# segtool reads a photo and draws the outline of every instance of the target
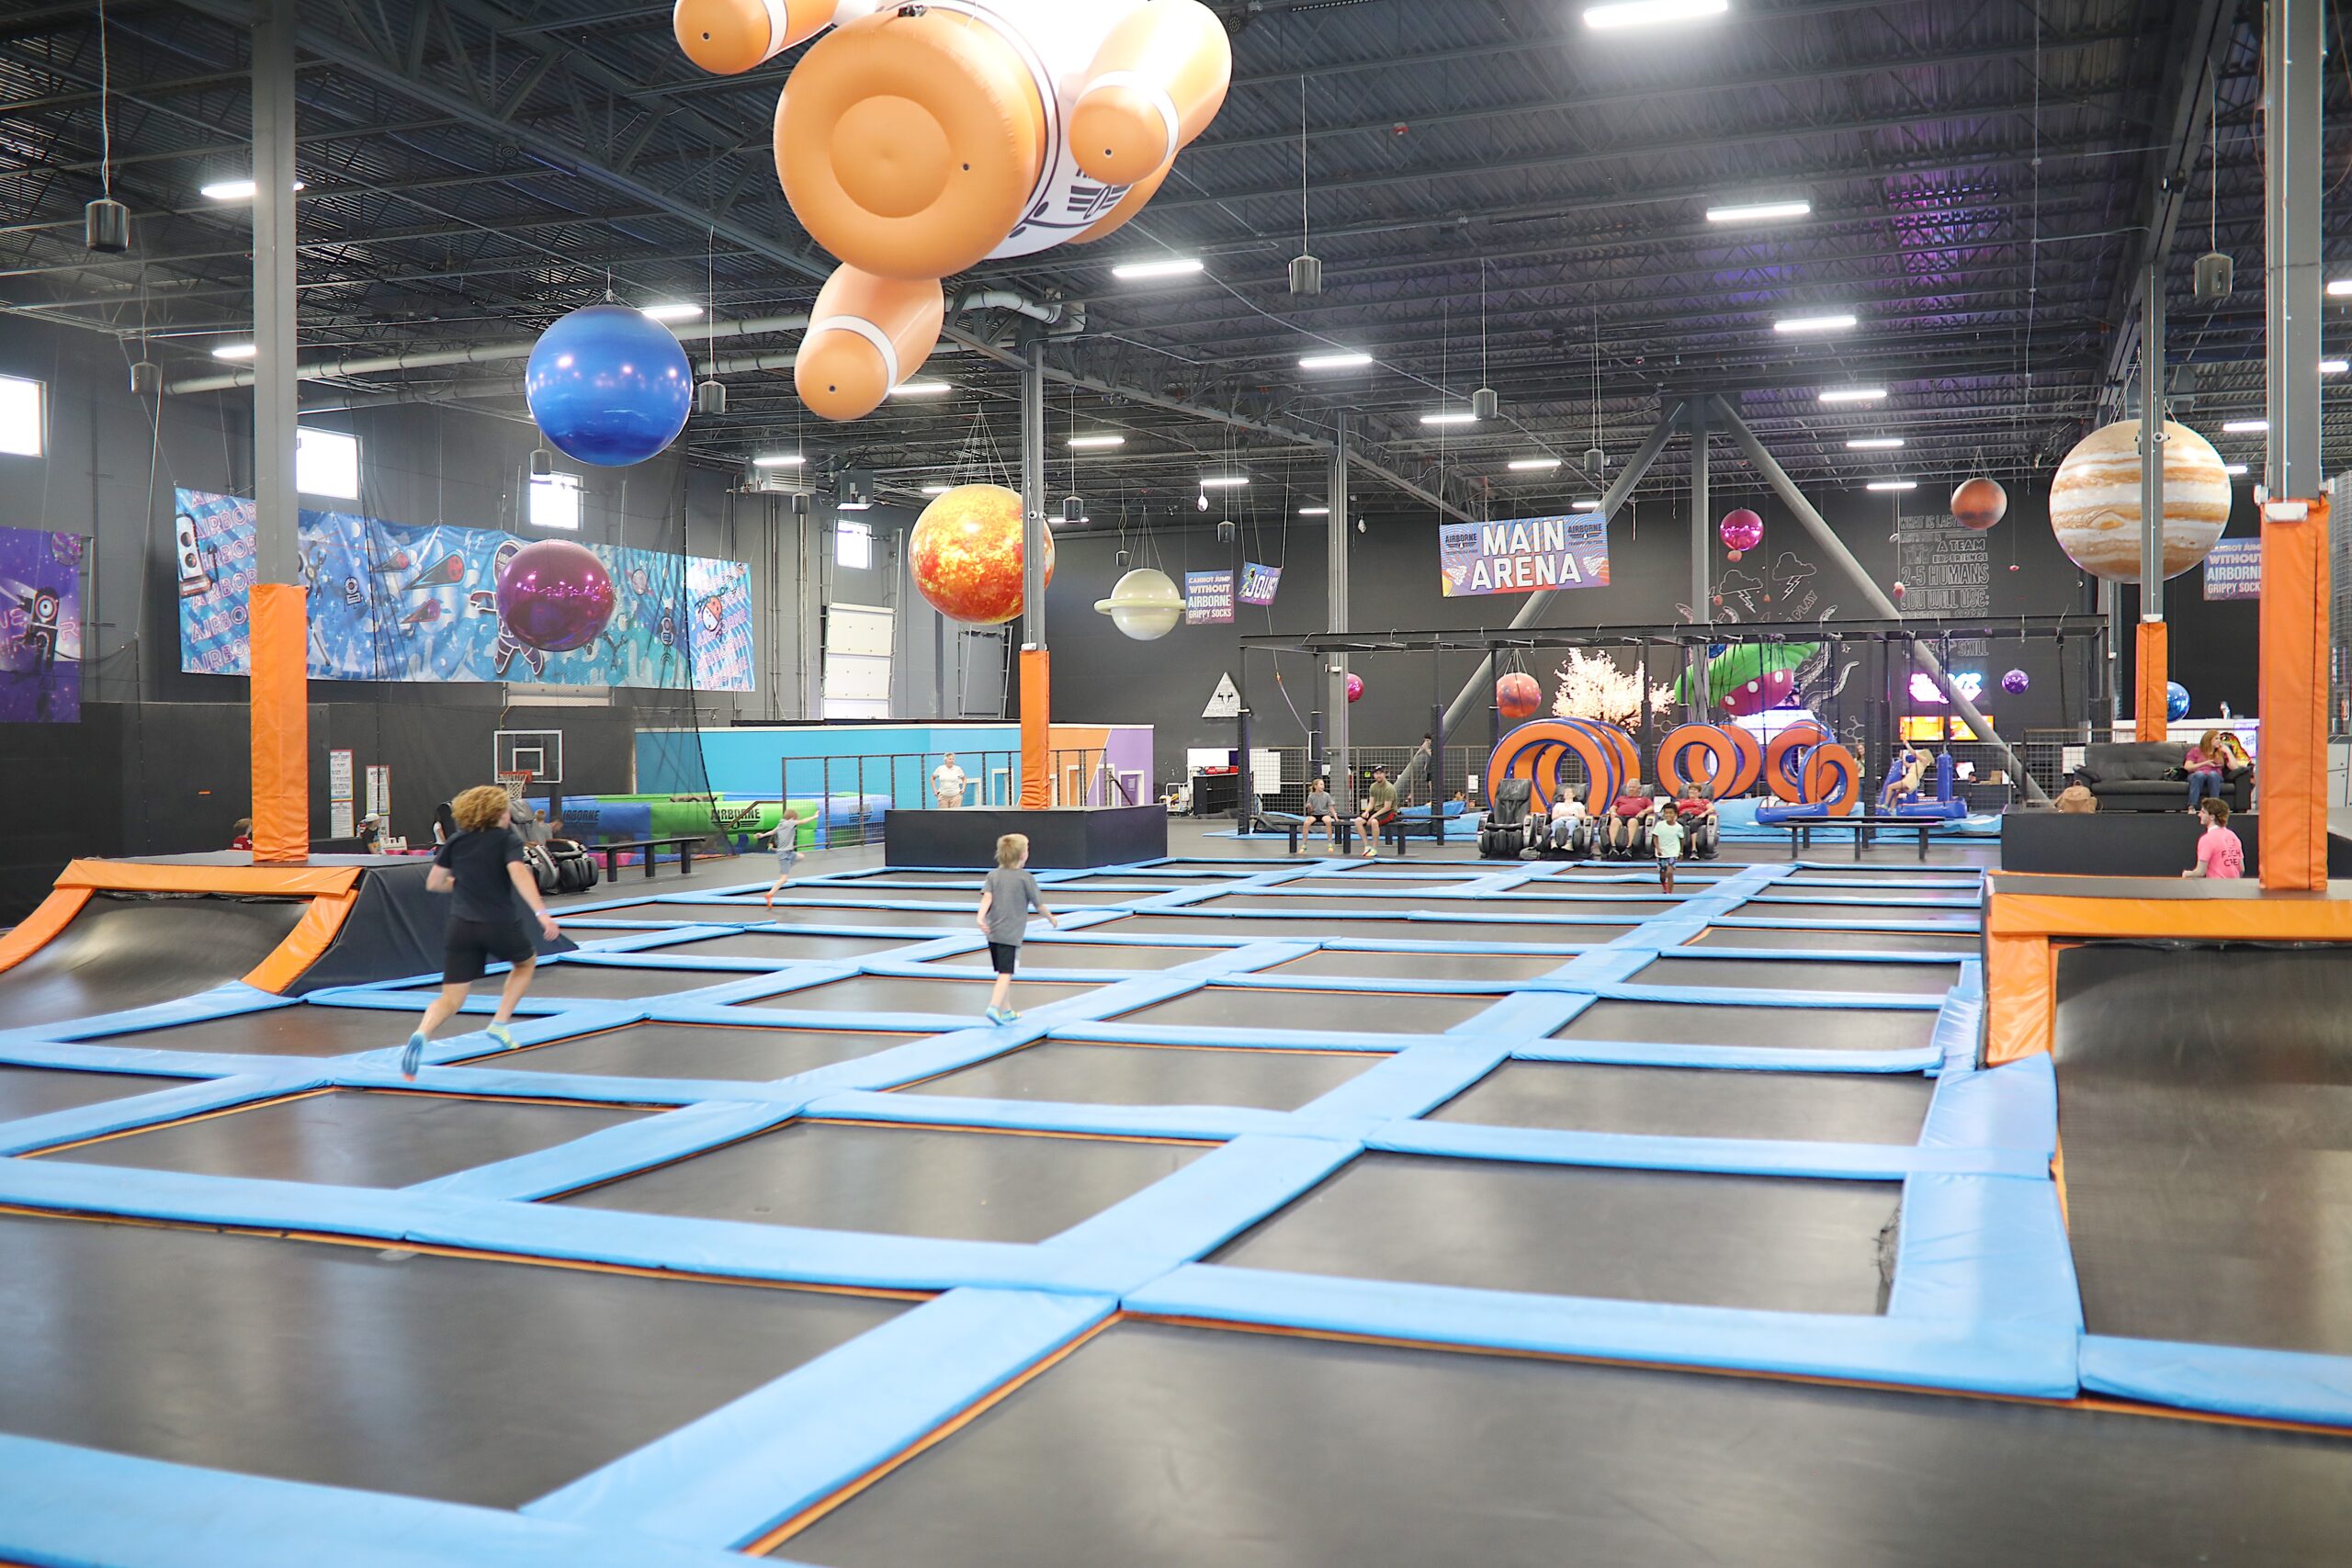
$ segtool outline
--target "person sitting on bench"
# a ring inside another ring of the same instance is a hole
[[[1375,858],[1382,833],[1397,815],[1397,791],[1389,780],[1385,767],[1377,767],[1355,822],[1356,829],[1363,837],[1362,858]]]
[[[1652,794],[1637,778],[1629,778],[1619,792],[1604,827],[1605,843],[1609,853],[1621,858],[1630,856],[1645,840],[1649,819],[1654,808]]]
[[[1300,826],[1300,842],[1303,851],[1306,834],[1320,825],[1328,851],[1336,850],[1335,836],[1339,821],[1336,802],[1329,790],[1328,776],[1318,775],[1310,786],[1305,800]]]
[[[1719,840],[1720,821],[1713,801],[1706,796],[1700,786],[1694,784],[1686,785],[1675,805],[1675,812],[1688,835],[1688,853],[1694,858],[1713,858]]]
[[[1584,803],[1571,794],[1565,792],[1553,803],[1549,815],[1549,842],[1552,849],[1565,852],[1573,852],[1582,847],[1587,822]]]

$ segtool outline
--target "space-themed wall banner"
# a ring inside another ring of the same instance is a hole
[[[1481,523],[1446,524],[1440,528],[1442,591],[1448,597],[1526,592],[1609,585],[1609,549],[1606,525],[1598,515],[1568,515]]]
[[[409,526],[345,513],[301,512],[299,536],[309,601],[310,676],[323,680],[515,682],[752,692],[754,654],[746,568],[740,563],[447,525]],[[175,495],[184,671],[242,675],[250,666],[246,605],[255,573],[255,503],[247,499],[180,489]]]
[[[81,576],[85,543],[81,535],[0,527],[0,723],[72,723],[80,720],[80,665],[83,637]]]

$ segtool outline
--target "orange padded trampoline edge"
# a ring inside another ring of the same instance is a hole
[[[359,899],[356,887],[342,894],[313,897],[294,929],[265,960],[243,977],[243,983],[268,993],[281,995],[326,953]]]
[[[90,888],[66,886],[61,881],[31,915],[0,937],[0,971],[5,971],[23,962],[62,931],[81,911],[92,895]]]
[[[359,866],[244,865],[153,863],[89,859],[73,861],[57,879],[56,887],[105,891],[205,894],[231,897],[307,897],[337,896],[355,891],[362,874]]]

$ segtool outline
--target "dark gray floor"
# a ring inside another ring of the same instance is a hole
[[[1441,953],[1328,951],[1294,960],[1264,973],[1283,976],[1479,982],[1505,982],[1532,978],[1549,973],[1569,961],[1566,957]]]
[[[648,955],[669,957],[748,959],[776,962],[849,961],[914,945],[924,940],[918,936],[902,939],[773,932],[743,932],[649,950]]]
[[[183,1086],[192,1080],[180,1078],[0,1066],[0,1122],[50,1113]]]
[[[375,1248],[89,1222],[0,1215],[0,1431],[187,1464],[513,1509],[715,1409],[905,1310],[903,1303],[379,1251]]]
[[[1826,992],[1928,995],[1941,996],[1959,980],[1959,964],[1914,964],[1842,963],[1832,960],[1719,960],[1665,957],[1632,975],[1631,983],[1642,985],[1792,989]]]
[[[993,979],[926,979],[895,976],[862,976],[785,992],[744,1006],[780,1010],[876,1013],[913,1012],[979,1017],[989,1003]],[[1088,994],[1101,987],[1073,982],[1042,982],[1015,979],[1009,1002],[1018,1011]]]
[[[1868,1314],[1883,1312],[1900,1184],[1618,1169],[1375,1154],[1360,1156],[1315,1190],[1246,1234],[1210,1260],[1238,1267],[1545,1293],[1795,1312]]]
[[[400,1188],[545,1148],[633,1120],[645,1112],[603,1107],[542,1104],[414,1093],[337,1089],[82,1145],[47,1157],[74,1162],[185,1173],[367,1187]]]
[[[1093,943],[1031,941],[1023,943],[1019,962],[1023,970],[1063,970],[1156,972],[1219,956],[1223,950],[1216,947],[1156,946],[1135,943]],[[990,970],[990,956],[985,948],[931,962],[938,967]]]
[[[1315,942],[1334,938],[1581,945],[1603,943],[1631,931],[1632,924],[1605,923],[1506,922],[1474,920],[1407,920],[1393,915],[1361,919],[1334,915],[1292,920],[1193,915],[1140,915],[1123,917],[1092,929],[1130,936],[1177,934],[1223,936],[1236,941],[1283,940]]]
[[[2340,949],[2165,948],[2093,943],[2059,953],[2055,1055],[2070,1233],[2087,1325],[2092,1333],[2352,1356],[2352,956]]]
[[[1863,902],[1748,900],[1736,910],[1741,918],[1813,921],[1828,924],[1871,920],[1952,923],[1956,929],[1973,930],[1979,915],[1975,904],[1925,905],[1900,903],[1890,897]]]
[[[1784,929],[1710,926],[1694,942],[1713,947],[1798,950],[1818,952],[1871,952],[1979,954],[1982,947],[1980,939],[1972,933],[1941,934],[1934,933],[1840,931],[1812,928]]]
[[[1245,1106],[1287,1111],[1300,1107],[1376,1065],[1384,1055],[1281,1050],[1233,1050],[1159,1047],[1048,1041],[910,1088],[916,1093],[1101,1104]]]
[[[539,965],[533,974],[527,995],[543,999],[639,999],[755,978],[749,972],[603,964],[587,962],[566,962]],[[469,987],[470,995],[495,996],[502,992],[505,977],[503,973],[487,976]],[[439,980],[401,989],[408,995],[432,995],[441,988]]]
[[[879,1053],[923,1037],[913,1034],[727,1026],[640,1023],[584,1037],[491,1056],[469,1064],[501,1070],[657,1078],[720,1079],[763,1082]]]
[[[584,1207],[822,1228],[1018,1243],[1038,1242],[1082,1221],[1180,1168],[1205,1151],[1200,1147],[1155,1143],[822,1122],[791,1124],[761,1136],[560,1201]]]
[[[422,1012],[300,1004],[163,1029],[107,1036],[96,1042],[109,1048],[248,1055],[331,1056],[403,1044],[422,1017]],[[448,1031],[484,1027],[490,1021],[488,1015],[468,1015],[449,1024]]]
[[[778,1555],[836,1568],[2340,1568],[2352,1529],[2352,1443],[2278,1432],[1960,1398],[1348,1344],[1130,1322],[1114,1325],[973,1423],[778,1547]]]
[[[1920,1075],[1775,1073],[1510,1061],[1430,1116],[1441,1121],[1644,1135],[1778,1139],[1902,1145],[1917,1144],[1933,1091],[1933,1081]]]
[[[18,964],[0,973],[0,1029],[47,1024],[142,1007],[195,994],[244,976],[272,953],[294,927],[307,908],[307,899],[266,900],[220,897],[148,898],[95,894],[64,929]]]
[[[1871,1051],[1909,1049],[1928,1043],[1939,1017],[1932,1010],[1779,1008],[1601,1000],[1554,1033],[1554,1038],[1764,1047]]]
[[[881,908],[837,905],[790,905],[779,903],[771,909],[753,905],[741,915],[745,923],[773,923],[795,927],[904,928],[961,932],[973,930],[971,909],[947,906],[928,909]]]
[[[1469,1020],[1494,1004],[1495,998],[1378,992],[1283,990],[1244,987],[1208,987],[1117,1016],[1118,1022],[1130,1024],[1326,1031],[1351,1033],[1439,1033]]]
[[[1286,892],[1292,889],[1317,891],[1345,888],[1381,893],[1399,901],[1418,895],[1461,888],[1470,885],[1471,878],[1437,878],[1402,877],[1374,874],[1342,874],[1295,878],[1277,886]]]
[[[557,911],[560,920],[619,920],[672,923],[738,923],[763,917],[756,908],[749,912],[740,906],[707,904],[670,904],[648,902],[590,910],[560,907]]]
[[[1206,900],[1192,908],[1251,914],[1312,909],[1320,912],[1400,915],[1409,911],[1481,919],[1505,915],[1551,918],[1645,919],[1676,908],[1674,902],[1656,898],[1575,897],[1543,898],[1501,897],[1472,899],[1378,895],[1370,897],[1312,894],[1289,895],[1272,890],[1246,890]]]

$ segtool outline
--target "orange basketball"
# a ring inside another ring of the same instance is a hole
[[[1006,487],[982,484],[961,486],[934,499],[922,512],[910,538],[909,554],[912,580],[924,599],[948,618],[972,625],[1001,625],[1021,615],[1023,608],[1023,522],[1021,495]],[[1046,533],[1044,575],[1050,584],[1055,568],[1053,537]]]

